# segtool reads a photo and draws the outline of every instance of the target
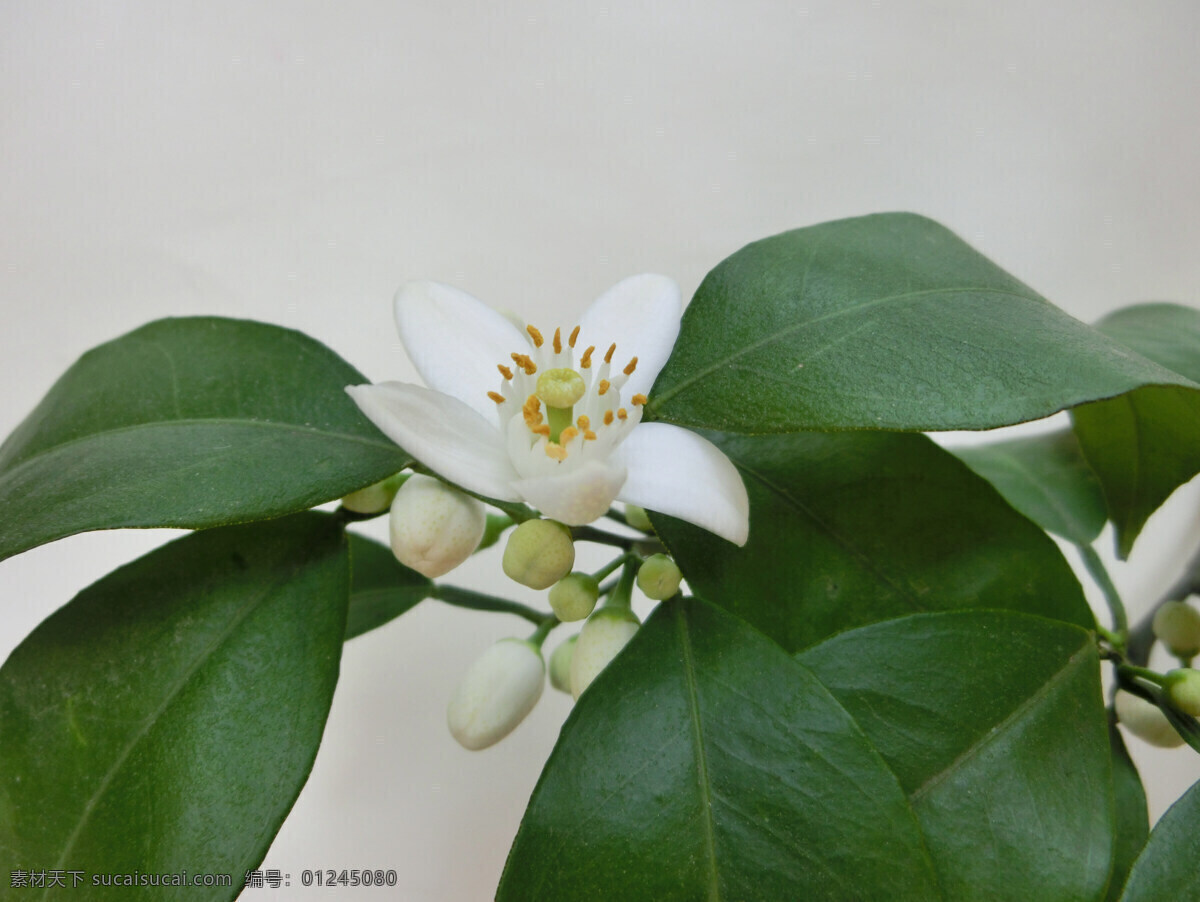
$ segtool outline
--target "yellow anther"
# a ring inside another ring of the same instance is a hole
[[[536,431],[536,427],[544,421],[540,411],[540,402],[536,395],[530,395],[523,406],[522,411],[523,417],[526,424],[531,430]]]
[[[585,415],[580,415],[577,420],[577,426],[582,431],[587,431],[590,427],[590,421],[589,417]]]
[[[614,415],[612,409],[605,412],[603,420],[604,425],[611,425],[614,419]]]
[[[604,359],[604,363],[611,363],[612,357],[615,352],[617,344],[613,343],[605,354]]]
[[[627,419],[627,413],[625,408],[618,408],[617,415],[618,419],[623,421]]]
[[[601,379],[598,384],[598,395],[603,396],[608,391],[611,386],[610,380]]]
[[[539,348],[543,345],[544,340],[542,335],[539,330],[532,325],[527,325],[526,330],[533,341],[535,346]]]
[[[549,438],[550,434],[550,428],[548,424],[543,423],[532,427],[531,428],[531,432],[537,435],[540,435]]]
[[[554,353],[558,354],[562,352],[561,329],[556,328],[553,340],[553,347]]]
[[[648,399],[644,394],[639,393],[632,396],[631,403],[636,406],[640,406],[646,404]]]
[[[520,354],[514,352],[510,355],[514,362],[528,375],[533,375],[537,370],[537,366],[528,355]]]
[[[591,364],[591,356],[595,349],[595,346],[589,346],[585,351],[580,360],[580,367],[584,369],[590,368]]]
[[[489,398],[498,404],[502,404],[506,399],[500,394],[494,391],[488,391],[487,394]]]
[[[593,441],[597,439],[597,436],[595,432],[589,429],[584,431],[584,437],[585,441]]]
[[[626,366],[623,371],[626,376],[631,375],[635,371],[638,359],[635,355]]]
[[[548,457],[560,462],[566,459],[567,455],[566,449],[560,445],[552,442],[547,442],[545,446],[545,452]]]
[[[577,325],[570,334],[568,341],[568,346],[573,349],[575,348],[576,342],[581,328]]]
[[[570,426],[562,430],[559,439],[559,444],[565,447],[568,443],[579,435],[579,430],[572,426]]]
[[[513,371],[508,367],[502,364],[498,364],[497,367],[504,379],[508,380],[512,380],[514,376]]]

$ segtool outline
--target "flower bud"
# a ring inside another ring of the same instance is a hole
[[[575,551],[569,528],[559,522],[548,519],[536,519],[522,522],[510,535],[502,559],[502,569],[511,579],[530,588],[539,590],[549,588],[570,572],[574,562]]]
[[[1164,687],[1172,704],[1179,710],[1194,717],[1200,716],[1200,671],[1190,668],[1174,669],[1165,675]]]
[[[487,521],[484,506],[478,501],[434,478],[415,474],[407,480],[397,493],[391,507],[390,522],[391,547],[400,562],[431,579],[449,572],[471,556],[480,542]]]
[[[599,586],[596,580],[588,574],[575,572],[567,575],[551,588],[548,596],[551,607],[560,621],[567,622],[582,620],[591,615],[599,596]]]
[[[636,505],[626,504],[624,510],[625,518],[628,525],[633,528],[648,533],[653,533],[653,528],[645,509]]]
[[[559,644],[551,656],[549,666],[550,683],[555,689],[567,693],[571,693],[570,682],[570,670],[574,649],[578,639],[578,634]]]
[[[369,515],[382,513],[390,507],[398,490],[407,478],[407,474],[398,474],[344,496],[341,502],[342,506],[353,513]]]
[[[540,651],[530,642],[512,638],[496,642],[471,665],[456,688],[447,709],[447,724],[452,735],[465,749],[478,750],[491,746],[505,737],[524,719],[537,703],[544,689],[545,667]]]
[[[633,637],[640,625],[638,618],[629,609],[606,607],[594,613],[585,624],[581,631],[571,658],[570,683],[573,696],[576,700],[596,677]]]
[[[1183,744],[1184,740],[1157,706],[1125,690],[1118,690],[1115,696],[1114,705],[1118,720],[1126,726],[1131,732],[1152,745],[1165,748],[1174,748]]]
[[[682,574],[675,562],[668,556],[660,553],[651,556],[640,567],[637,576],[637,586],[651,600],[664,600],[675,595],[682,579]]]
[[[1160,606],[1153,618],[1153,630],[1156,636],[1174,656],[1188,660],[1200,652],[1200,613],[1184,602],[1168,601]]]

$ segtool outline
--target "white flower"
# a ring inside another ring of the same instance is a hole
[[[582,525],[603,516],[615,499],[684,519],[742,546],[748,535],[748,498],[738,472],[719,449],[691,431],[664,423],[640,423],[647,392],[667,359],[678,335],[682,304],[677,286],[664,276],[638,275],[620,282],[594,302],[573,327],[544,334],[530,325],[524,332],[499,313],[457,289],[431,282],[409,283],[396,294],[395,311],[402,343],[428,387],[392,382],[346,388],[363,412],[390,438],[444,479],[485,497],[530,504],[546,516],[569,525]]]
[[[470,666],[453,694],[447,710],[447,722],[451,733],[462,746],[470,750],[480,750],[496,743],[509,734],[528,715],[542,695],[545,679],[545,666],[540,652],[532,643],[517,639],[505,639],[494,644]]]

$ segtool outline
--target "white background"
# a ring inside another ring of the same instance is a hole
[[[909,209],[935,217],[1072,314],[1086,320],[1140,299],[1200,301],[1200,118],[1197,114],[1200,7],[1189,0],[1032,2],[712,2],[511,4],[138,2],[79,4],[7,1],[0,5],[0,429],[6,435],[83,350],[157,317],[202,313],[254,318],[300,329],[327,343],[374,380],[413,377],[391,325],[390,295],[405,278],[442,279],[545,325],[565,321],[621,276],[655,270],[675,277],[688,297],[710,266],[749,241],[797,226],[880,210]],[[524,804],[570,704],[552,691],[515,735],[483,754],[461,751],[444,730],[444,703],[461,670],[492,640],[525,628],[514,619],[427,605],[346,647],[340,683],[314,774],[264,863],[298,876],[301,868],[396,868],[403,900],[490,899]],[[105,572],[161,543],[167,532],[103,532],[67,539],[0,564],[0,659],[49,613]],[[1196,486],[1189,486],[1157,517],[1132,562],[1115,572],[1135,611],[1173,579],[1171,560],[1200,535]],[[1156,753],[1134,742],[1146,770],[1155,816],[1200,773],[1191,752]],[[456,581],[500,591],[498,556],[488,552],[465,566]],[[366,890],[293,890],[282,897],[371,896]]]

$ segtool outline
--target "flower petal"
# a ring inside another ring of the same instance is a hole
[[[494,418],[494,404],[487,396],[487,391],[498,389],[502,381],[497,364],[511,365],[511,353],[526,353],[530,341],[509,319],[461,290],[434,282],[407,283],[396,294],[394,304],[396,320],[402,342],[417,371],[429,387],[463,401],[491,422]]]
[[[675,282],[667,277],[654,274],[643,274],[624,279],[599,297],[584,313],[579,323],[582,342],[605,346],[597,348],[602,352],[614,341],[618,348],[613,362],[619,369],[633,356],[637,356],[638,363],[623,392],[625,398],[637,393],[647,393],[669,356],[678,336],[682,311],[680,291]]]
[[[522,479],[513,484],[516,490],[545,516],[568,525],[584,525],[597,519],[607,512],[626,479],[625,467],[608,462],[589,461],[560,475]]]
[[[451,483],[490,498],[507,501],[520,501],[511,484],[518,476],[509,460],[498,429],[464,403],[444,394],[419,386],[395,382],[387,382],[375,385],[347,386],[346,390],[362,411],[381,431],[419,461]]]
[[[618,497],[623,501],[688,521],[740,546],[746,543],[749,527],[749,505],[747,492],[737,469],[721,450],[699,435],[683,428],[661,423],[641,423],[625,440],[613,455],[626,463],[628,478]]]

